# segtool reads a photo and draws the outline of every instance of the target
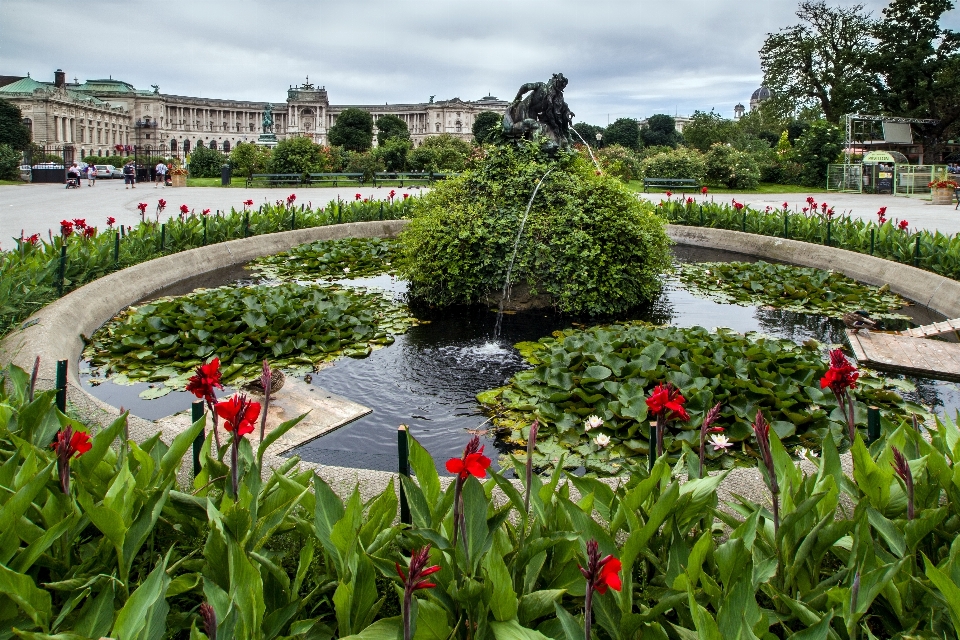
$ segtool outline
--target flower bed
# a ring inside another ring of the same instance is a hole
[[[154,438],[140,444],[125,439],[125,416],[98,432],[57,412],[52,391],[33,394],[29,374],[14,367],[3,372],[0,392],[0,526],[4,530],[0,622],[19,637],[210,638],[486,638],[520,640],[584,637],[585,628],[595,637],[720,638],[720,628],[732,637],[958,637],[956,543],[960,528],[960,493],[954,480],[960,431],[953,423],[938,424],[928,442],[907,423],[889,426],[886,438],[868,449],[857,435],[853,447],[854,474],[846,475],[830,437],[808,476],[800,472],[760,413],[751,425],[757,448],[764,452],[758,489],[769,488],[773,506],[742,498],[721,507],[718,492],[730,471],[702,477],[692,451],[674,467],[664,456],[648,471],[645,465],[632,466],[626,481],[613,485],[556,470],[544,479],[517,461],[518,483],[490,470],[481,446],[470,441],[461,457],[446,462],[457,477],[444,486],[427,451],[409,438],[411,468],[417,479],[401,476],[402,503],[393,484],[368,502],[357,493],[339,498],[321,478],[290,461],[273,470],[264,469],[265,450],[298,420],[289,421],[258,442],[254,427],[259,405],[214,401],[225,441],[217,446],[213,432],[206,434],[193,486],[178,486],[176,477],[195,438],[205,433],[202,419],[167,445]],[[506,501],[490,497],[497,487]]]

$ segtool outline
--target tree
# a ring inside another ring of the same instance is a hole
[[[467,161],[472,151],[471,145],[465,141],[448,134],[427,137],[420,146],[410,151],[407,158],[407,163],[413,170],[438,172],[449,171],[459,172],[464,170]]]
[[[760,53],[764,84],[774,90],[772,100],[782,115],[794,113],[807,106],[816,105],[829,122],[837,123],[845,114],[860,111],[870,113],[877,105],[878,77],[868,69],[868,63],[874,51],[871,35],[873,24],[869,14],[860,4],[849,7],[829,7],[821,0],[803,0],[796,14],[803,22],[767,36]]]
[[[641,132],[641,136],[644,146],[665,146],[674,148],[683,141],[683,137],[676,129],[676,123],[674,118],[665,114],[656,114],[647,119],[647,125]]]
[[[684,139],[687,144],[703,152],[707,152],[715,144],[724,144],[733,143],[737,138],[739,134],[736,121],[726,119],[713,111],[709,112],[695,111],[690,120],[684,127]]]
[[[372,151],[366,152],[350,152],[349,158],[346,167],[346,171],[350,173],[359,173],[363,174],[363,182],[371,182],[374,178],[374,173],[384,171],[384,165],[382,160],[377,154]]]
[[[387,171],[404,171],[406,167],[407,154],[413,146],[409,139],[394,138],[388,140],[373,151],[381,161]]]
[[[602,136],[606,133],[603,127],[582,122],[573,125],[573,129],[584,139],[589,146],[599,146],[604,142],[602,137],[599,144],[596,137],[598,133]],[[575,142],[579,142],[581,140],[574,134],[573,138]]]
[[[349,108],[341,112],[333,126],[329,129],[328,138],[330,143],[344,148],[351,151],[366,151],[372,147],[373,118],[370,113],[356,108]]]
[[[16,150],[21,151],[25,150],[31,142],[31,136],[29,128],[22,121],[23,117],[19,107],[6,100],[0,99],[0,144],[5,144]]]
[[[807,131],[795,142],[793,155],[794,160],[802,166],[801,180],[805,185],[823,187],[826,183],[828,165],[836,162],[843,147],[843,136],[838,126],[825,120],[813,122]]]
[[[20,151],[13,149],[10,145],[6,144],[0,143],[0,180],[16,180],[20,178],[19,167],[21,160],[21,155]]]
[[[238,175],[249,176],[255,173],[264,173],[269,165],[270,159],[270,150],[266,147],[250,143],[240,142],[231,150],[229,160],[234,173]]]
[[[384,145],[388,140],[396,138],[410,140],[410,133],[407,125],[399,116],[388,114],[380,117],[376,120],[377,136],[378,145]]]
[[[607,127],[602,141],[604,146],[613,145],[619,145],[632,150],[639,150],[641,145],[640,129],[636,120],[629,118],[620,118]]]
[[[502,126],[503,117],[500,113],[489,111],[484,111],[477,115],[472,126],[472,132],[476,143],[481,144],[493,142]]]
[[[225,164],[227,159],[225,155],[217,150],[207,148],[198,144],[197,148],[190,154],[189,169],[189,176],[195,178],[206,178],[219,177],[221,174],[221,168]]]
[[[951,0],[893,0],[883,11],[884,19],[876,23],[873,32],[879,42],[871,61],[871,66],[883,79],[881,98],[885,111],[896,116],[939,119],[939,124],[922,128],[924,143],[936,150],[942,140],[957,130],[960,119],[960,33],[942,28],[940,24],[943,14],[953,8]]]
[[[309,138],[298,136],[280,141],[273,151],[270,163],[270,171],[274,173],[295,173],[299,174],[329,171],[329,155],[324,153],[324,148],[312,142]]]

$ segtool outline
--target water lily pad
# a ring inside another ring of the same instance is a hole
[[[161,386],[157,386],[149,387],[141,392],[140,391],[139,398],[146,400],[150,400],[162,397],[172,392],[172,388],[165,386]]]

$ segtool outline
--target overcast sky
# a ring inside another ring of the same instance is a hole
[[[358,0],[333,2],[320,0],[221,1],[217,0],[95,1],[0,0],[0,75],[30,75],[39,80],[52,80],[54,69],[62,68],[70,79],[117,77],[143,89],[158,83],[161,92],[181,95],[283,102],[289,85],[309,80],[326,87],[332,104],[412,103],[452,98],[477,99],[489,93],[510,100],[523,82],[548,80],[552,73],[563,72],[570,81],[565,96],[578,120],[603,125],[620,117],[645,117],[654,113],[684,114],[713,109],[729,118],[737,101],[745,103],[762,78],[757,53],[767,34],[796,22],[797,0],[591,0],[482,0]],[[944,25],[960,30],[960,9],[950,12]],[[884,0],[863,0],[878,16]],[[845,0],[833,0],[832,4],[854,4]]]

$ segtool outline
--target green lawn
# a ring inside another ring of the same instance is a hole
[[[5,186],[24,185],[29,183],[19,180],[0,180],[0,186]]]
[[[731,189],[724,187],[709,187],[709,193],[719,194],[728,193],[741,193],[762,194],[785,193],[821,193],[826,192],[826,189],[820,188],[770,183],[761,183],[756,189],[750,190],[741,190]],[[643,184],[642,180],[634,180],[627,183],[628,188],[638,192],[643,192]],[[650,189],[650,193],[662,193],[662,190],[654,189]]]
[[[211,178],[193,178],[187,177],[187,187],[221,187],[221,177]],[[230,188],[245,187],[246,179],[242,177],[233,177],[229,186]]]

